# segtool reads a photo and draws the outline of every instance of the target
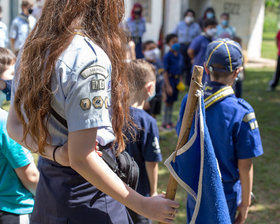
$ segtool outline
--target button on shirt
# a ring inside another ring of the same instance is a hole
[[[146,22],[144,18],[142,17],[143,18],[133,20],[132,18],[128,18],[127,23],[127,25],[132,37],[142,37],[146,30]]]
[[[201,33],[201,31],[200,26],[196,23],[187,24],[185,21],[181,21],[177,26],[173,32],[174,33],[178,35],[178,42],[181,43],[189,43],[197,36]]]
[[[36,20],[32,15],[26,16],[22,14],[21,14],[15,18],[12,23],[10,31],[10,37],[11,39],[15,39],[15,51],[19,51],[23,46],[26,39],[31,31],[34,27],[36,23]]]
[[[7,47],[8,41],[8,32],[6,24],[1,21],[0,22],[0,47],[4,47],[3,48]]]

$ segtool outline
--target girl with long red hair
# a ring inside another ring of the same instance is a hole
[[[143,197],[122,182],[119,178],[106,164],[99,156],[94,149],[97,140],[105,146],[115,140],[118,146],[117,154],[124,150],[125,146],[123,132],[123,127],[128,125],[128,88],[125,73],[125,57],[123,35],[118,26],[122,19],[124,12],[124,0],[46,0],[41,16],[36,26],[28,37],[23,49],[18,58],[17,62],[15,78],[13,83],[15,91],[10,110],[7,129],[13,138],[31,150],[36,151],[44,157],[39,159],[40,176],[36,196],[34,211],[31,219],[33,223],[81,223],[85,224],[94,223],[118,223],[123,224],[132,222],[123,204],[138,213],[151,219],[172,224],[178,203],[159,196],[153,197]],[[68,144],[69,167],[63,166],[68,162],[63,163],[60,156],[65,148],[53,146]],[[58,120],[57,115],[67,120],[65,126]]]

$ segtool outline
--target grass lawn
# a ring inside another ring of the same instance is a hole
[[[266,92],[267,84],[271,77],[274,71],[273,68],[263,68],[261,69],[246,69],[246,79],[244,82],[244,98],[252,105],[255,110],[261,133],[264,151],[264,155],[258,158],[254,159],[254,184],[253,191],[257,198],[257,203],[250,208],[247,224],[274,224],[279,223],[280,217],[280,165],[280,158],[279,154],[280,150],[280,115],[279,111],[280,107],[280,88],[274,92]],[[160,132],[161,139],[160,143],[164,160],[168,157],[175,148],[177,139],[175,131],[170,132]],[[185,223],[185,210],[186,194],[183,189],[179,186],[177,192],[176,199],[181,205],[176,221],[177,224]],[[161,162],[159,172],[159,192],[166,191],[166,187],[169,175],[167,170]],[[174,120],[176,120],[179,112],[180,102],[184,94],[180,94],[180,100],[175,104],[174,115]]]
[[[277,57],[277,48],[275,38],[277,33],[276,33],[277,31],[273,32],[266,32],[263,34],[263,38],[262,47],[261,56],[264,58],[275,59],[276,61]]]

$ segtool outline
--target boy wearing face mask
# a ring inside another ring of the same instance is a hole
[[[163,73],[164,75],[164,70],[162,62],[160,58],[160,51],[157,45],[154,41],[150,40],[147,41],[142,44],[142,48],[145,60],[150,63],[155,67],[156,73],[156,87],[155,91],[153,95],[149,97],[148,101],[145,105],[144,109],[155,118],[161,113],[162,92],[162,91],[164,80]]]
[[[165,102],[164,109],[164,113],[162,127],[165,129],[171,129],[174,127],[172,121],[173,104],[178,98],[178,91],[177,86],[182,79],[182,75],[183,57],[180,52],[180,45],[178,42],[178,36],[175,34],[168,34],[166,37],[165,41],[167,45],[168,45],[170,49],[164,56],[163,62],[165,71],[164,76],[164,84],[166,97]]]
[[[222,13],[220,19],[221,17],[221,21],[220,23],[217,27],[217,38],[227,38],[231,39],[235,38],[236,35],[235,28],[231,26],[229,26],[230,15],[227,13]]]
[[[190,84],[191,76],[191,67],[192,69],[191,61],[187,53],[187,50],[192,40],[196,37],[201,33],[201,30],[199,24],[195,22],[195,12],[191,9],[187,9],[185,13],[184,14],[184,20],[181,21],[177,26],[173,32],[174,33],[178,35],[178,41],[180,44],[180,51],[184,58],[184,71],[186,74],[186,84],[188,85]]]
[[[21,8],[22,10],[21,14],[16,17],[12,22],[11,28],[10,31],[10,38],[11,48],[12,50],[16,55],[23,46],[26,39],[29,34],[34,27],[36,23],[36,18],[31,15],[33,11],[32,7],[33,7],[34,3],[33,0],[23,0],[21,4]]]
[[[203,32],[192,41],[190,45],[188,50],[188,54],[192,61],[193,66],[196,65],[203,66],[205,59],[205,55],[207,47],[208,44],[213,40],[216,35],[216,27],[217,23],[216,20],[210,19],[208,19],[204,21],[204,25]],[[204,71],[202,82],[203,84],[208,81],[209,78]]]
[[[132,156],[137,163],[139,168],[139,179],[137,188],[137,192],[145,196],[153,196],[157,195],[158,169],[158,164],[162,159],[159,143],[159,133],[156,120],[144,111],[143,108],[146,99],[152,95],[155,90],[156,77],[154,66],[142,59],[137,59],[128,63],[127,70],[129,83],[130,99],[130,114],[132,119],[136,126],[135,131],[135,139],[129,137],[126,147],[126,151]],[[150,224],[153,222],[129,209],[129,212],[133,220],[134,224]]]

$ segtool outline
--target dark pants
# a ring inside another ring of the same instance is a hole
[[[180,46],[180,51],[183,56],[184,64],[183,69],[185,78],[185,82],[188,87],[190,84],[191,79],[192,75],[192,66],[190,57],[188,55],[187,51],[190,44],[185,44],[181,43]]]
[[[275,89],[278,84],[280,76],[280,56],[278,56],[277,65],[275,73],[272,80],[269,82],[269,86],[273,89]]]
[[[8,212],[0,211],[0,224],[25,224],[29,223],[29,219],[29,214],[25,215],[21,215],[9,213]],[[25,221],[22,220],[20,216],[28,216],[28,217],[25,217]]]

